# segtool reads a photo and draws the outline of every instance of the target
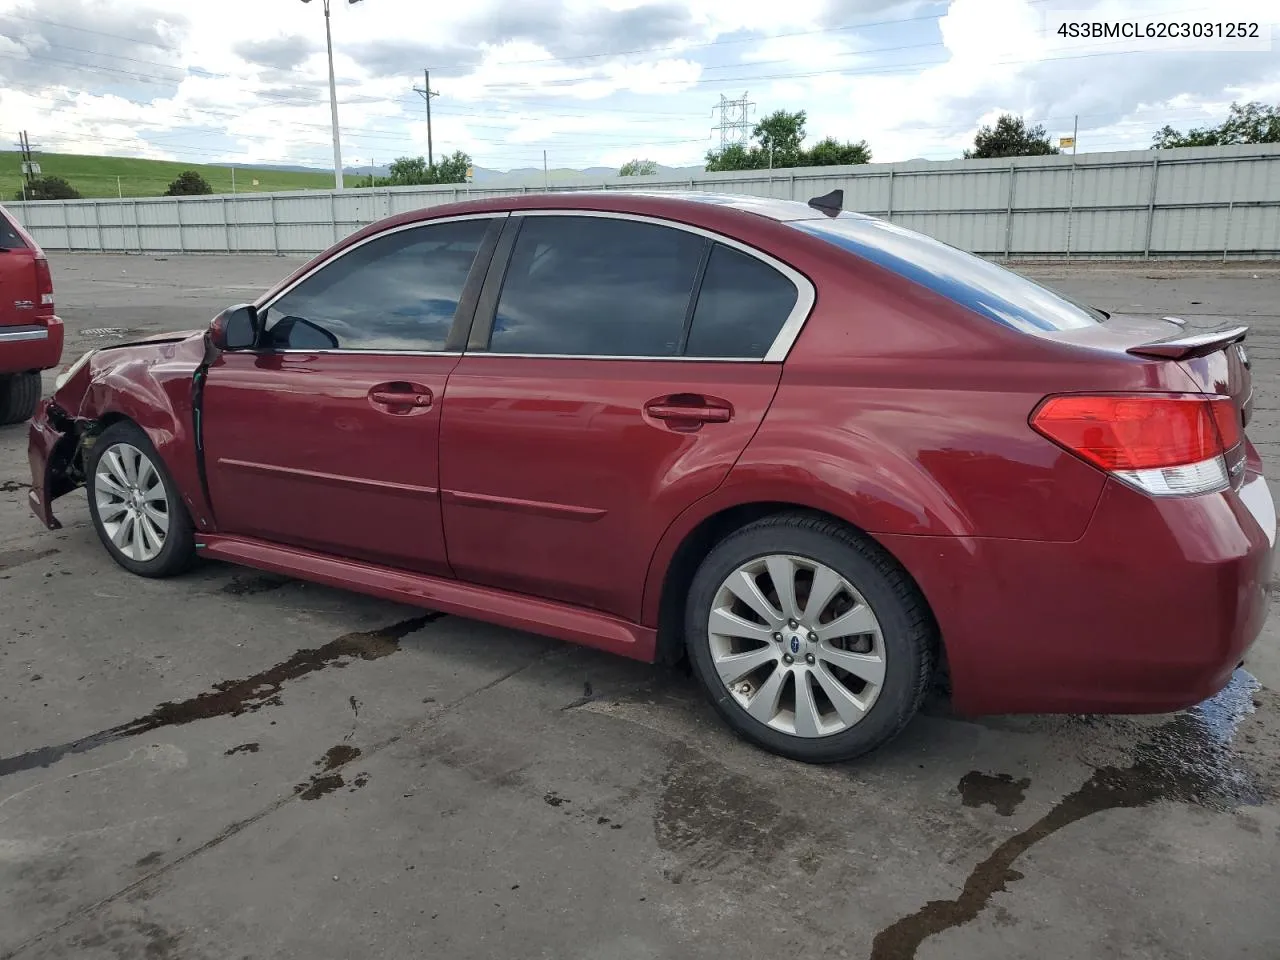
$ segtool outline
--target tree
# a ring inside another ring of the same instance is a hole
[[[388,169],[389,177],[377,179],[376,185],[389,186],[461,183],[466,181],[467,172],[472,163],[471,158],[460,150],[453,154],[442,158],[436,165],[429,165],[424,157],[402,157],[392,162]]]
[[[460,151],[456,151],[451,155],[441,159],[432,171],[433,177],[429,182],[441,184],[466,183],[467,171],[472,167],[472,160],[468,155]]]
[[[761,155],[758,147],[748,148],[740,144],[732,144],[722,149],[709,151],[706,156],[706,164],[705,169],[710,172],[753,169],[758,166]]]
[[[619,171],[618,175],[622,177],[633,176],[650,176],[658,173],[658,166],[656,162],[649,160],[634,159],[623,164]]]
[[[1184,134],[1168,125],[1161,128],[1153,137],[1152,149],[1165,149],[1178,147],[1268,143],[1280,143],[1280,105],[1268,106],[1256,101],[1242,105],[1232,102],[1227,119],[1217,127],[1194,128]]]
[[[15,200],[57,200],[80,199],[81,195],[65,178],[53,176],[43,176],[31,180],[27,185],[25,193],[20,189],[15,196]]]
[[[428,167],[425,157],[400,157],[390,164],[386,180],[392,185],[417,185],[430,183]]]
[[[168,196],[183,196],[208,195],[214,192],[211,186],[199,172],[188,170],[180,174],[178,178],[171,182],[163,195]]]
[[[791,167],[801,165],[802,142],[805,136],[806,111],[792,112],[778,110],[758,122],[753,130],[752,136],[759,144],[759,149],[766,159],[766,166],[779,167]]]
[[[974,149],[964,151],[964,158],[988,158],[1058,154],[1059,150],[1050,141],[1042,124],[1027,128],[1022,118],[1003,113],[998,119],[994,127],[983,126],[975,136]]]
[[[758,122],[751,133],[754,143],[749,146],[734,143],[722,149],[709,151],[706,156],[706,171],[719,171],[869,163],[871,158],[870,146],[864,141],[842,143],[829,136],[807,151],[803,146],[807,116],[805,111],[790,112],[780,109]]]
[[[804,154],[805,166],[820,166],[858,164],[869,163],[871,159],[871,151],[865,139],[854,144],[850,142],[840,143],[835,138],[829,137],[820,141]]]

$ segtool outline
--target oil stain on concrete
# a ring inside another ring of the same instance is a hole
[[[1269,791],[1229,748],[1237,726],[1253,709],[1253,692],[1259,687],[1256,679],[1239,669],[1226,689],[1216,697],[1156,728],[1151,737],[1136,748],[1131,765],[1099,767],[1083,785],[1068,794],[1026,829],[1007,839],[973,869],[956,899],[932,901],[880,931],[873,941],[871,960],[912,960],[925,939],[974,920],[989,904],[992,897],[1023,876],[1012,864],[1034,845],[1070,825],[1104,810],[1139,808],[1162,802],[1188,803],[1215,810],[1228,810],[1245,805],[1259,805],[1268,799]]]
[[[177,726],[221,716],[236,716],[257,711],[269,705],[279,705],[284,684],[331,666],[344,667],[356,660],[377,660],[399,650],[399,641],[443,615],[433,612],[408,619],[379,630],[346,634],[318,648],[299,650],[286,660],[247,678],[218,683],[209,691],[186,700],[161,704],[144,716],[71,742],[39,748],[11,757],[0,757],[0,777],[19,772],[49,766],[70,755],[85,753],[111,743],[166,727]]]
[[[960,779],[958,788],[963,804],[967,807],[977,808],[990,805],[1001,816],[1011,816],[1025,797],[1025,792],[1030,784],[1029,778],[1014,779],[1010,774],[987,775],[978,771],[972,771]]]
[[[295,787],[295,792],[302,800],[316,800],[347,785],[347,782],[338,770],[361,756],[361,749],[348,744],[341,744],[330,748],[322,758],[314,763],[319,769],[309,780]],[[359,774],[351,783],[353,790],[362,787],[369,781],[367,775]]]

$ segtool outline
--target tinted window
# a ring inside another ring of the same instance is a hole
[[[796,286],[777,270],[755,257],[721,244],[715,244],[700,291],[685,353],[689,356],[732,358],[763,358],[795,305],[798,296]]]
[[[991,262],[918,233],[873,218],[857,215],[842,215],[833,219],[791,223],[794,228],[816,235],[899,274],[1000,323],[1024,331],[1050,331],[1086,327],[1101,321],[1105,315],[1076,303],[1036,283]]]
[[[26,249],[26,242],[20,237],[12,225],[6,218],[4,214],[0,214],[0,248],[5,249]]]
[[[597,217],[531,216],[524,221],[503,283],[489,349],[504,353],[675,357],[679,352],[690,296],[705,240],[685,231],[641,222]]]
[[[301,283],[269,308],[266,319],[267,347],[276,349],[443,350],[468,273],[490,221],[482,219],[428,225],[383,236],[352,250]]]

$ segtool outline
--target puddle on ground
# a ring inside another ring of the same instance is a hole
[[[316,800],[346,785],[345,778],[336,770],[361,756],[361,750],[353,746],[344,744],[331,747],[323,757],[314,764],[321,769],[306,782],[295,786],[295,792],[302,800]],[[367,774],[360,774],[352,782],[353,790],[362,787],[368,782]]]
[[[71,742],[39,748],[13,757],[0,757],[0,777],[18,772],[52,765],[69,755],[81,754],[125,738],[136,736],[164,727],[184,725],[199,720],[222,716],[235,716],[259,710],[268,705],[279,705],[283,684],[331,666],[342,667],[355,660],[375,660],[395,652],[401,639],[444,615],[433,611],[375,631],[348,633],[318,648],[299,650],[286,660],[248,678],[217,683],[212,690],[183,701],[163,703],[142,717]]]
[[[1176,716],[1155,729],[1149,738],[1135,748],[1131,765],[1098,767],[1090,778],[1023,831],[1007,839],[971,871],[957,899],[933,901],[882,930],[873,941],[871,960],[911,960],[927,938],[974,920],[996,894],[1023,876],[1012,865],[1030,847],[1077,821],[1106,810],[1143,807],[1160,802],[1190,803],[1216,811],[1264,803],[1269,793],[1229,747],[1239,723],[1253,710],[1253,694],[1260,686],[1257,680],[1244,670],[1237,670],[1228,686],[1214,698]]]
[[[253,595],[273,591],[293,582],[292,578],[276,575],[262,574],[249,576],[239,575],[235,576],[221,588],[221,592],[235,596]]]
[[[986,805],[993,807],[1001,816],[1011,816],[1025,797],[1025,792],[1031,783],[1028,778],[1015,779],[1009,774],[988,775],[977,771],[972,771],[960,779],[958,787],[964,806],[976,808]]]

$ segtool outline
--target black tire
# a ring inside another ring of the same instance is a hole
[[[33,416],[40,399],[43,384],[39,372],[28,372],[10,375],[0,375],[0,426],[24,422]]]
[[[721,541],[704,559],[693,579],[686,603],[686,644],[692,668],[716,710],[739,735],[771,752],[802,762],[823,763],[849,760],[880,747],[897,735],[916,713],[931,683],[938,648],[937,629],[922,594],[901,567],[878,545],[837,522],[804,513],[785,513],[767,517],[741,528]],[[831,568],[859,592],[877,619],[882,636],[885,677],[876,698],[862,718],[839,732],[807,738],[776,729],[752,717],[721,680],[714,665],[708,623],[717,592],[728,577],[743,564],[770,555],[788,555],[812,560]]]
[[[130,421],[118,421],[96,436],[87,451],[85,468],[86,484],[90,514],[96,531],[106,550],[119,565],[135,574],[150,578],[163,578],[180,574],[191,567],[196,557],[194,527],[175,482],[144,431]],[[152,464],[162,486],[168,525],[161,547],[154,556],[142,560],[128,555],[111,540],[99,511],[99,466],[103,457],[119,444],[127,444],[143,454]]]

